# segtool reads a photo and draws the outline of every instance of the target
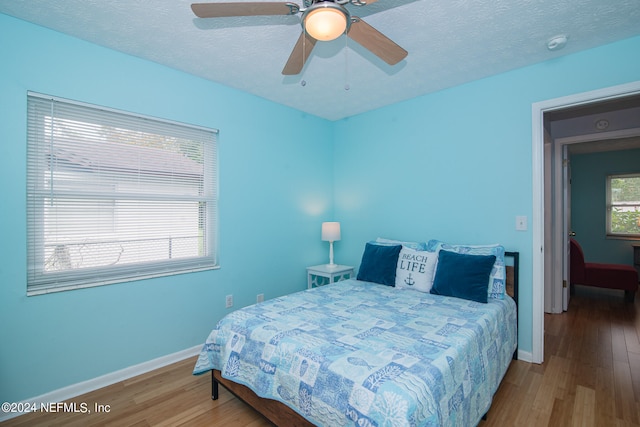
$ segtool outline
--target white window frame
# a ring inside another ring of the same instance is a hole
[[[218,259],[218,201],[217,130],[127,112],[28,91],[27,144],[27,295],[35,295],[219,268]],[[69,259],[71,247],[76,259]]]
[[[613,202],[613,194],[611,186],[612,179],[636,178],[640,178],[640,173],[634,173],[632,174],[617,174],[607,175],[606,180],[606,234],[608,237],[625,238],[625,237],[632,238],[640,238],[640,233],[628,233],[612,232],[612,214],[615,207],[633,208],[638,211],[640,211],[640,201],[634,202]]]

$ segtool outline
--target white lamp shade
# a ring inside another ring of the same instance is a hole
[[[332,242],[341,240],[340,224],[339,222],[322,222],[322,240]]]

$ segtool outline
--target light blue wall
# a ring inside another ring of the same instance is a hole
[[[378,236],[415,240],[439,239],[454,243],[481,244],[500,242],[508,249],[521,252],[521,290],[519,346],[522,351],[532,352],[532,232],[515,230],[515,216],[525,214],[531,227],[532,211],[532,103],[640,80],[640,36],[610,45],[538,64],[417,98],[337,122],[334,154],[335,216],[342,223],[343,237],[336,255],[342,262],[358,264],[365,242]]]
[[[606,238],[606,176],[613,174],[640,173],[640,150],[628,150],[575,155],[571,156],[571,220],[572,230],[576,232],[576,238],[582,247],[586,260],[590,262],[615,263],[633,265],[633,244],[637,244],[638,240]]]
[[[0,180],[1,184],[0,225],[0,360],[0,401],[19,401],[201,344],[219,318],[229,311],[224,307],[224,295],[234,294],[235,308],[253,303],[259,292],[269,298],[306,288],[305,266],[323,262],[328,248],[320,240],[320,222],[332,218],[332,171],[326,167],[332,161],[332,123],[247,94],[8,17],[0,14]],[[26,96],[28,90],[163,118],[219,129],[220,190],[220,270],[189,274],[26,298]]]

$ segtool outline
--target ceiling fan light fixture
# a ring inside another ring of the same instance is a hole
[[[302,24],[306,32],[312,37],[317,40],[324,41],[330,41],[335,39],[346,32],[350,23],[350,14],[345,8],[331,1],[322,1],[312,4],[304,13],[302,20]]]

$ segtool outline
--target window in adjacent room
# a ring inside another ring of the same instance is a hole
[[[621,236],[640,237],[640,174],[627,174],[623,175],[611,175],[607,176],[607,235],[614,236]]]
[[[217,268],[217,130],[156,119],[33,93],[28,93],[27,233],[28,237],[28,295],[51,292]]]

